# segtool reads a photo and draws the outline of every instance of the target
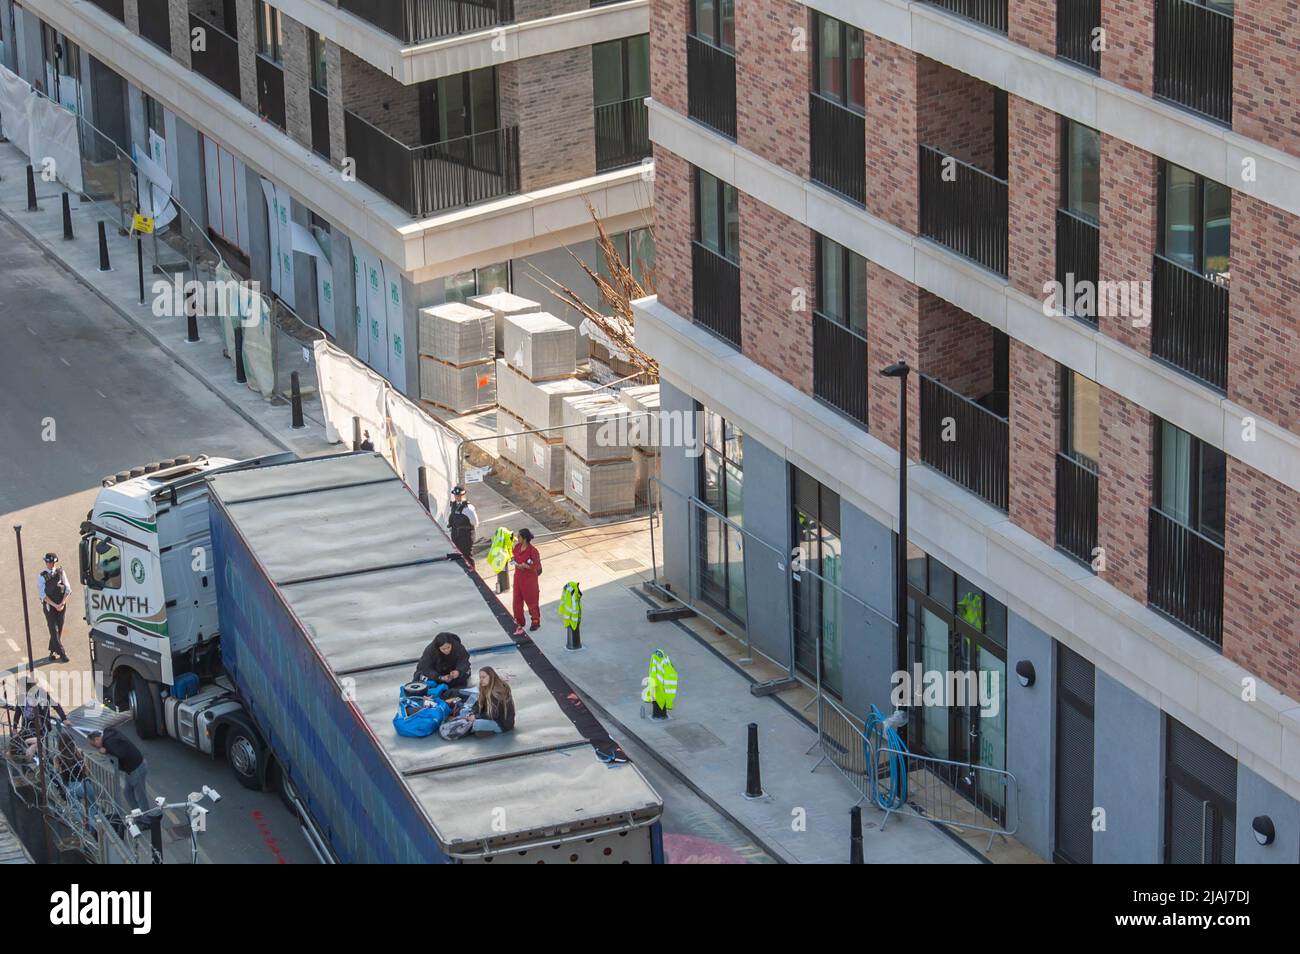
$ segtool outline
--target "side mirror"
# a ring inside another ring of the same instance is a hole
[[[92,537],[88,536],[83,536],[78,546],[80,583],[85,587],[91,584],[90,567],[91,562],[90,555],[90,548]]]

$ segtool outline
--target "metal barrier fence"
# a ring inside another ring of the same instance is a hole
[[[80,854],[90,864],[146,863],[152,860],[152,848],[148,834],[139,837],[129,834],[130,803],[123,790],[120,774],[108,760],[89,752],[77,731],[53,718],[43,732],[22,720],[20,705],[7,710],[0,731],[0,749],[10,785],[18,802],[41,813],[59,852]]]

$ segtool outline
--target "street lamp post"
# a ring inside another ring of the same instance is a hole
[[[907,593],[907,497],[908,490],[907,469],[908,421],[908,377],[910,369],[907,363],[901,359],[879,371],[883,376],[898,379],[900,384],[899,400],[899,497],[895,569],[896,599],[896,632],[898,669],[904,669],[907,665],[906,647]]]

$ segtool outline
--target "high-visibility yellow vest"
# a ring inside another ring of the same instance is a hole
[[[493,536],[487,558],[487,562],[491,570],[496,573],[503,572],[512,556],[514,541],[512,532],[506,527],[498,527]]]
[[[559,607],[558,612],[567,629],[577,629],[580,625],[582,614],[582,596],[579,584],[574,580],[565,585]]]
[[[650,657],[649,676],[644,685],[642,698],[642,702],[654,702],[665,710],[671,710],[674,706],[678,685],[678,674],[664,650],[658,649]]]

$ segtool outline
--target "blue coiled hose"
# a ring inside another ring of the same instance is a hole
[[[908,750],[895,727],[887,724],[886,718],[877,706],[873,704],[864,729],[864,758],[868,764],[872,780],[872,799],[881,810],[894,810],[902,807],[907,801],[907,770],[905,754]],[[889,749],[888,763],[889,781],[886,789],[879,776],[880,766],[876,753],[881,748]]]

